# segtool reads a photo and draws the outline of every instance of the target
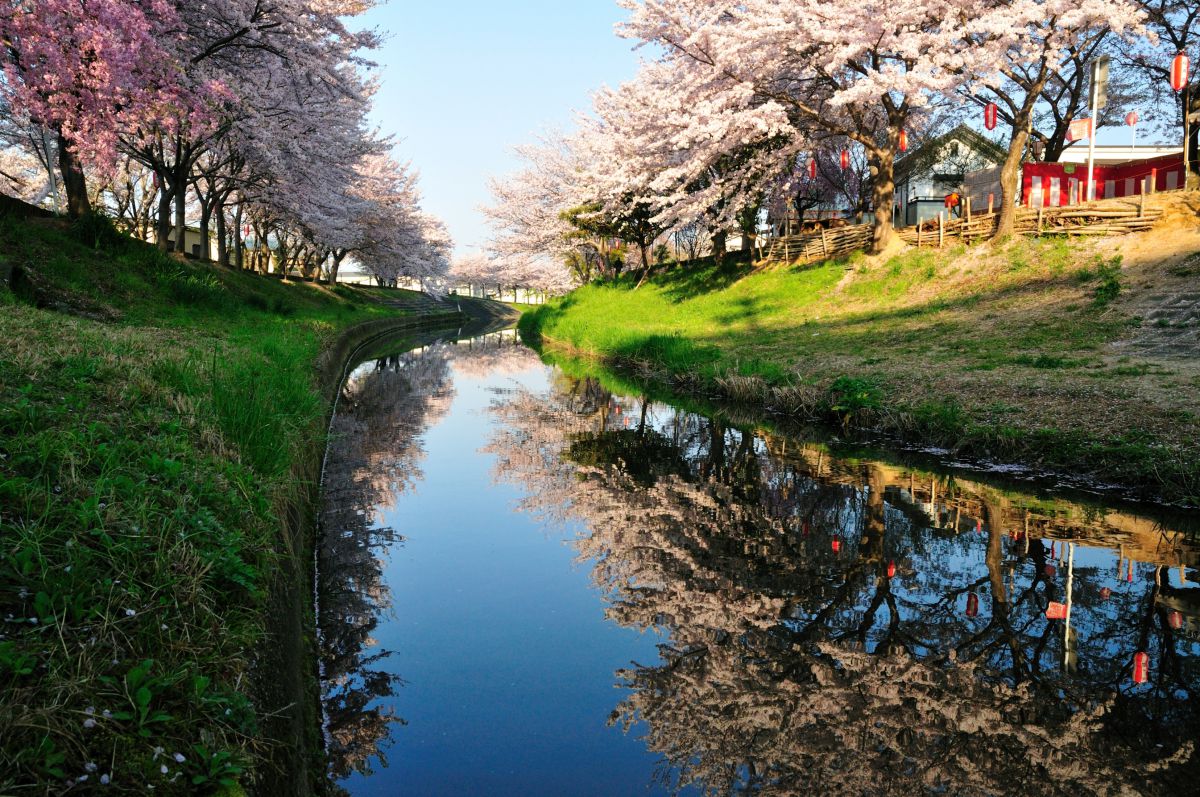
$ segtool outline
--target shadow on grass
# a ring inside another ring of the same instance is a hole
[[[674,265],[667,270],[653,275],[649,281],[661,289],[665,297],[675,303],[680,303],[700,296],[725,290],[754,271],[749,252],[731,252],[727,256],[723,265],[719,267],[714,263],[711,257]]]

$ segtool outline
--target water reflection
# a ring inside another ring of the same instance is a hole
[[[1193,693],[1199,682],[1197,547],[1184,520],[1167,521],[1068,500],[1045,500],[958,476],[937,475],[898,465],[833,456],[823,447],[727,427],[722,421],[608,393],[596,380],[559,376],[549,394],[520,390],[498,394],[492,409],[499,424],[489,447],[499,479],[522,487],[524,509],[552,522],[584,521],[575,547],[608,599],[608,616],[620,625],[666,632],[658,659],[617,673],[628,693],[613,712],[612,723],[638,732],[666,764],[661,777],[673,788],[691,786],[709,794],[954,793],[1097,794],[1194,790],[1200,722]]]
[[[386,767],[383,745],[393,724],[403,722],[382,699],[393,695],[401,680],[381,665],[390,654],[379,647],[371,635],[391,607],[391,594],[382,579],[382,554],[403,542],[393,529],[377,525],[377,516],[422,479],[420,464],[424,456],[421,432],[445,412],[454,394],[449,381],[448,346],[437,345],[365,362],[348,377],[340,396],[327,455],[317,558],[320,653],[322,666],[322,700],[326,718],[327,744],[332,776],[339,780],[354,772],[371,774],[370,762],[374,756]]]
[[[342,782],[352,774],[374,775],[374,763],[388,767],[386,752],[394,727],[407,724],[394,710],[396,691],[404,681],[387,667],[393,652],[381,647],[373,635],[392,613],[392,594],[383,577],[386,556],[405,541],[393,528],[380,524],[380,517],[423,482],[424,432],[444,417],[455,398],[452,375],[500,374],[527,369],[537,356],[518,342],[515,330],[508,329],[445,342],[436,335],[406,351],[366,359],[350,373],[342,389],[332,423],[325,468],[317,550],[317,601],[322,700],[331,779]]]

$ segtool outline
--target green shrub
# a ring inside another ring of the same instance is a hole
[[[78,241],[95,250],[110,253],[122,252],[128,247],[130,239],[123,233],[117,229],[110,218],[102,213],[94,211],[81,216],[71,224],[71,233]]]
[[[829,410],[840,418],[843,424],[848,424],[856,417],[865,415],[880,409],[884,402],[884,397],[881,389],[872,379],[842,376],[834,380],[829,389],[828,396]]]
[[[1104,307],[1112,301],[1119,295],[1121,289],[1119,278],[1122,256],[1118,254],[1106,263],[1101,264],[1097,272],[1099,283],[1095,290],[1094,304],[1098,307]]]

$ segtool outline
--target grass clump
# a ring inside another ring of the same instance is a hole
[[[106,785],[121,793],[190,794],[255,783],[266,741],[252,678],[268,627],[265,601],[284,557],[293,556],[281,532],[283,512],[307,486],[296,483],[293,467],[322,446],[323,402],[316,389],[313,364],[324,342],[348,324],[396,313],[355,291],[285,283],[247,273],[177,260],[136,242],[111,238],[103,221],[84,219],[74,225],[0,220],[0,255],[18,275],[15,292],[0,288],[0,332],[8,343],[0,357],[0,793],[57,793]]]

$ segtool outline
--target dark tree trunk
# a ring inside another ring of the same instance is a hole
[[[649,257],[649,243],[644,237],[638,239],[637,243],[642,261],[642,266],[641,273],[635,287],[635,289],[640,287],[646,280],[651,270],[651,263]]]
[[[91,204],[88,196],[85,177],[80,164],[66,141],[59,134],[58,141],[58,149],[59,167],[62,175],[63,189],[67,199],[67,209],[69,217],[78,218],[91,212]]]
[[[1010,235],[1013,230],[1016,209],[1015,205],[1018,192],[1018,176],[1022,158],[1029,138],[1030,121],[1037,103],[1045,87],[1046,76],[1044,75],[1029,86],[1024,101],[1014,116],[1012,124],[1013,131],[1007,155],[1001,169],[1001,203],[1000,214],[993,240],[998,241]]]
[[[168,183],[160,176],[160,185],[158,197],[158,206],[156,222],[156,244],[159,250],[165,252],[169,250],[168,240],[171,234],[171,225],[170,218],[172,203],[172,194],[168,187]]]
[[[331,254],[331,264],[328,271],[329,281],[336,284],[341,263],[348,253],[346,249],[341,250],[334,250]]]
[[[233,225],[233,236],[235,259],[234,265],[239,269],[245,268],[244,255],[244,247],[242,237],[242,214],[243,206],[239,201],[234,214]]]
[[[210,259],[211,250],[209,234],[210,230],[212,213],[212,206],[202,201],[201,206],[200,232],[201,246],[201,259],[206,260]]]
[[[715,230],[710,235],[713,260],[718,267],[724,265],[727,243],[727,232],[720,230]]]
[[[177,173],[176,178],[174,194],[174,251],[178,253],[186,253],[186,174],[181,180]]]
[[[215,207],[215,214],[217,230],[217,261],[222,265],[228,266],[228,245],[225,212],[223,203],[218,202]]]
[[[1016,198],[1018,190],[1018,178],[1022,155],[1028,139],[1027,127],[1015,127],[1007,156],[1001,168],[1000,178],[1001,188],[1001,204],[998,221],[993,240],[999,241],[1012,234],[1016,211]]]
[[[287,244],[283,235],[279,235],[277,238],[278,245],[276,250],[277,266],[277,271],[286,279],[288,272],[288,255],[289,249]]]

